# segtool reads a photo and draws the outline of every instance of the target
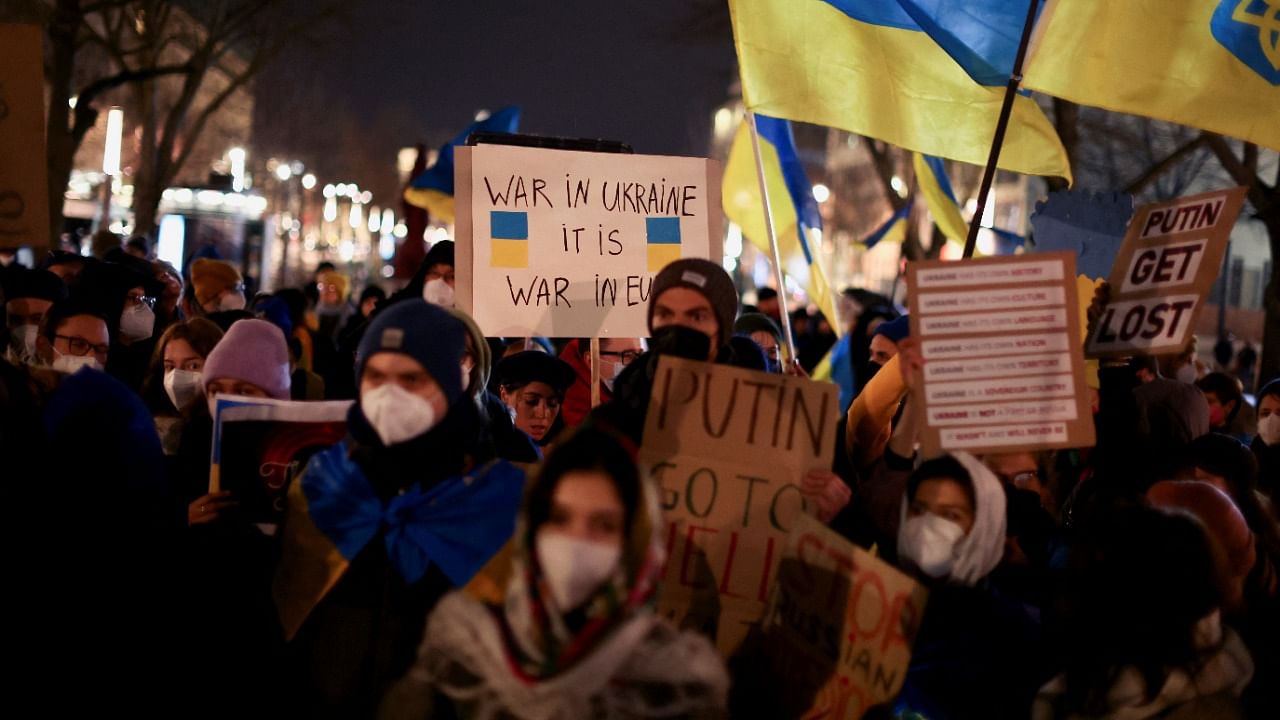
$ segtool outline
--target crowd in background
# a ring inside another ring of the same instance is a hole
[[[636,460],[659,356],[669,355],[768,372],[829,375],[840,387],[841,420],[835,455],[796,479],[814,517],[928,585],[930,595],[901,694],[874,716],[1084,718],[1280,717],[1280,529],[1274,497],[1280,477],[1280,379],[1258,378],[1256,354],[1224,337],[1207,365],[1196,351],[1104,363],[1090,379],[1097,446],[1049,452],[919,457],[920,419],[907,401],[924,360],[906,317],[888,297],[853,288],[842,294],[841,320],[793,309],[789,317],[797,358],[787,363],[779,297],[766,287],[745,307],[724,269],[705,260],[681,259],[655,275],[648,310],[649,337],[600,340],[599,405],[594,407],[589,338],[489,337],[455,304],[453,243],[434,244],[417,274],[400,288],[353,287],[347,275],[324,263],[304,287],[255,293],[232,262],[197,256],[181,269],[151,258],[145,239],[115,239],[88,256],[54,252],[35,267],[4,266],[0,372],[0,443],[16,575],[10,621],[19,685],[51,713],[88,708],[145,715],[423,718],[770,717],[793,715],[758,678],[761,657],[720,658],[704,627],[678,627],[654,611],[665,552],[657,488]],[[269,532],[246,519],[235,492],[209,489],[214,407],[220,394],[304,401],[351,400],[346,439],[313,457],[290,485],[284,522]]]

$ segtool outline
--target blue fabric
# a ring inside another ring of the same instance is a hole
[[[436,163],[411,181],[410,186],[419,189],[437,190],[449,195],[454,195],[454,147],[465,144],[468,137],[475,132],[489,132],[512,133],[517,131],[521,109],[517,106],[509,106],[495,112],[487,119],[473,123],[439,149]]]
[[[797,235],[806,263],[813,265],[813,258],[806,229],[822,230],[822,222],[817,203],[813,195],[812,185],[797,154],[794,138],[790,121],[757,114],[756,119],[757,129],[761,139],[774,147],[786,186],[800,226]]]
[[[844,334],[833,348],[830,354],[831,375],[832,381],[836,383],[839,388],[840,413],[845,413],[854,400],[855,394],[854,390],[855,380],[851,363],[849,357],[851,351],[850,346],[850,334]]]
[[[931,171],[935,179],[940,190],[950,199],[952,203],[958,205],[956,198],[945,169],[944,160],[935,156],[923,155],[924,161]]]
[[[905,10],[898,0],[822,0],[852,19],[864,23],[920,32],[921,28],[917,23]]]
[[[897,211],[879,227],[866,238],[862,241],[867,249],[872,248],[888,234],[898,222],[906,220],[909,216],[911,211],[913,198]]]
[[[1004,86],[1010,78],[1030,1],[1036,1],[1042,6],[1042,0],[896,0],[901,9],[979,84],[987,86]]]
[[[504,461],[496,461],[470,475],[446,479],[424,492],[416,485],[384,505],[359,467],[348,456],[344,443],[313,455],[300,481],[308,503],[308,512],[315,525],[346,559],[351,560],[382,531],[389,561],[407,583],[420,580],[434,562],[453,584],[464,585],[512,536],[524,486],[524,472]]]

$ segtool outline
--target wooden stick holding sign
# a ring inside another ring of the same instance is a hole
[[[1109,296],[1095,325],[1091,327],[1085,351],[1089,358],[1125,357],[1140,353],[1152,355],[1179,353],[1189,344],[1206,297],[1216,281],[1230,233],[1243,204],[1248,189],[1238,187],[1141,206],[1135,213],[1111,271]]]

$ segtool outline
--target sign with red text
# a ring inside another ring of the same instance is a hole
[[[658,611],[684,625],[714,631],[718,647],[727,656],[742,642],[751,624],[762,618],[786,535],[807,509],[798,483],[809,470],[830,467],[835,445],[838,416],[838,389],[832,384],[662,356],[654,379],[640,456],[659,485],[666,521],[667,560]]]
[[[911,398],[924,422],[920,439],[925,457],[950,449],[979,453],[1093,446],[1095,439],[1088,389],[1084,379],[1084,360],[1079,340],[1082,335],[1074,255],[1061,251],[1017,256],[948,261],[910,262],[907,273],[912,337],[918,338],[925,363]]]
[[[1170,354],[1182,351],[1190,341],[1202,307],[1218,276],[1229,235],[1244,202],[1247,188],[1238,187],[1142,206],[1136,212],[1109,276],[1110,292],[1107,303],[1089,334],[1085,354],[1095,358],[1120,357],[1138,354]]]
[[[647,310],[654,274],[671,261],[692,256],[720,262],[722,213],[718,203],[721,171],[715,161],[699,158],[600,153],[486,144],[455,149],[455,185],[457,193],[456,261],[458,306],[472,315],[486,336],[609,337],[647,337]]]
[[[924,614],[928,593],[924,587],[895,568],[860,549],[812,518],[802,517],[788,537],[779,566],[777,583],[762,622],[764,644],[780,694],[796,693],[782,703],[783,707],[808,708],[800,717],[858,720],[872,707],[892,701],[903,687],[914,641]]]
[[[0,24],[0,247],[14,248],[25,246],[46,248],[49,243],[48,193],[45,146],[42,28],[38,25]]]

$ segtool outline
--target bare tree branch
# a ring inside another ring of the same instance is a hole
[[[1148,168],[1143,174],[1126,184],[1124,192],[1130,194],[1136,194],[1142,191],[1148,185],[1171,168],[1175,166],[1190,154],[1205,144],[1205,137],[1201,135],[1183,144],[1163,159]]]
[[[1266,195],[1266,189],[1261,180],[1256,174],[1250,173],[1246,165],[1236,157],[1230,146],[1222,136],[1215,133],[1206,132],[1202,133],[1209,146],[1223,167],[1237,183],[1249,188],[1248,197],[1256,210],[1262,212],[1269,204]]]

